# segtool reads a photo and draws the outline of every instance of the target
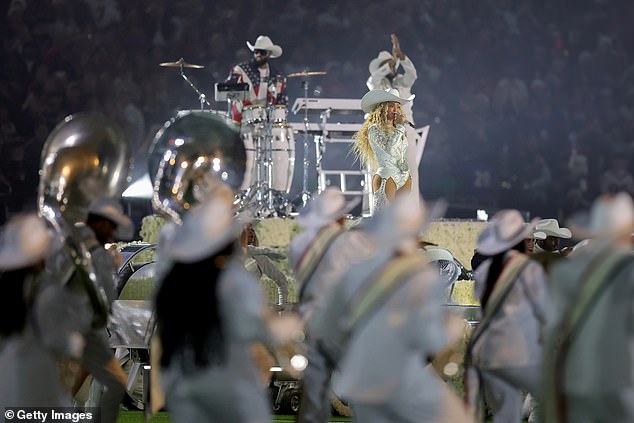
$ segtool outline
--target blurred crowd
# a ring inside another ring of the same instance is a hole
[[[158,128],[179,110],[199,107],[199,98],[180,76],[178,68],[158,67],[159,63],[179,60],[206,66],[202,69],[188,69],[188,77],[211,97],[214,83],[225,79],[232,65],[250,58],[245,42],[265,33],[284,48],[284,55],[275,63],[287,73],[305,70],[328,71],[328,75],[312,80],[310,96],[359,98],[366,92],[367,64],[380,50],[389,48],[389,33],[398,33],[403,51],[411,58],[418,70],[414,116],[417,125],[433,125],[420,170],[422,195],[427,198],[445,197],[457,209],[517,207],[533,215],[561,217],[584,207],[601,192],[622,190],[634,194],[631,159],[634,104],[633,32],[634,4],[626,1],[584,0],[486,0],[475,2],[461,0],[310,2],[288,0],[283,7],[273,1],[135,0],[12,0],[3,2],[0,15],[3,43],[0,52],[0,222],[14,211],[34,208],[41,148],[49,132],[68,114],[98,109],[119,122],[134,150],[144,150]],[[289,102],[302,95],[300,80],[288,82]]]

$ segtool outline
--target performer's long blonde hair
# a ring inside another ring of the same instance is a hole
[[[355,154],[355,159],[360,161],[360,164],[364,167],[369,164],[374,170],[377,166],[376,158],[370,144],[368,137],[368,128],[373,124],[377,124],[382,129],[387,131],[395,126],[388,124],[387,116],[388,106],[388,102],[384,102],[377,105],[373,111],[369,114],[360,130],[353,136],[354,142],[351,151]],[[398,107],[397,112],[403,114],[402,108],[398,102],[397,104]]]

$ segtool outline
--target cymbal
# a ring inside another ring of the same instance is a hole
[[[187,62],[186,63],[182,57],[178,61],[174,62],[164,62],[159,64],[159,66],[164,67],[178,67],[191,68],[200,69],[205,67],[202,65],[192,64]]]
[[[303,71],[305,72],[294,73],[288,74],[287,77],[313,76],[320,75],[325,75],[328,73],[324,71]]]

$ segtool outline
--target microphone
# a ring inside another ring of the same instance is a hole
[[[403,119],[403,123],[410,126],[410,127],[415,129],[416,128],[414,124],[411,122],[405,119]],[[394,114],[394,118],[395,120],[398,115],[399,117],[398,113],[395,112]]]

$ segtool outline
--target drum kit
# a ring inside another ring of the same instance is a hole
[[[255,218],[274,217],[286,217],[295,211],[295,206],[299,204],[304,205],[311,197],[307,187],[309,161],[307,153],[309,147],[308,116],[305,108],[303,138],[304,146],[302,191],[297,200],[289,200],[295,165],[295,142],[293,129],[288,120],[288,110],[286,104],[246,104],[242,110],[242,120],[239,130],[246,152],[246,169],[243,183],[234,201],[237,209],[249,211]],[[226,82],[215,84],[215,102],[226,101],[230,109],[232,101],[242,101],[247,99],[249,85]],[[200,69],[205,66],[188,63],[182,58],[176,61],[160,63],[162,67],[179,67],[181,76],[198,95],[201,110],[205,110],[205,105],[211,110],[211,105],[203,92],[199,90],[185,74],[184,68]],[[302,78],[305,103],[308,97],[308,77],[327,74],[321,71],[304,71],[276,77],[276,82],[269,89],[275,91],[272,98],[277,98],[282,85],[286,84],[286,78]],[[215,113],[224,114],[218,111],[208,110]]]

